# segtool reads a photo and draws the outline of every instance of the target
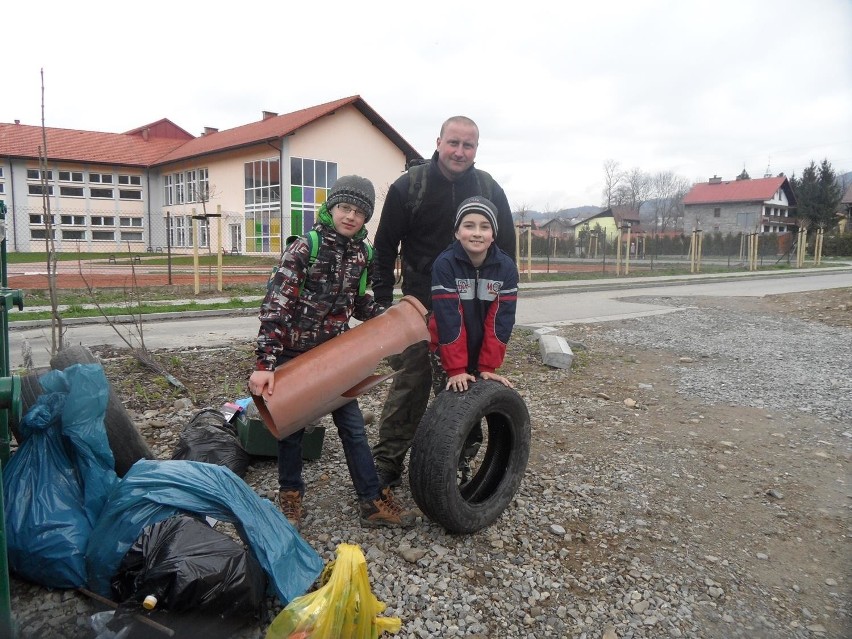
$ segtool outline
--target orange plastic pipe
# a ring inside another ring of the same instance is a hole
[[[394,373],[383,375],[374,374],[376,368],[384,358],[400,353],[412,344],[429,339],[425,308],[415,297],[407,296],[384,313],[361,324],[276,368],[273,395],[265,396],[251,395],[266,426],[278,440],[295,432],[391,377]]]

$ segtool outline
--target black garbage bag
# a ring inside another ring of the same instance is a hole
[[[198,461],[225,466],[240,477],[244,477],[252,458],[241,445],[236,428],[225,419],[224,413],[214,409],[203,409],[194,415],[190,422],[182,428],[172,459]]]
[[[111,584],[114,600],[121,602],[110,628],[123,627],[134,615],[143,611],[145,597],[154,596],[156,601],[152,615],[155,620],[175,630],[177,636],[210,637],[228,637],[237,629],[252,621],[257,621],[262,615],[267,585],[265,573],[248,548],[196,518],[185,515],[178,515],[146,527],[125,556]]]

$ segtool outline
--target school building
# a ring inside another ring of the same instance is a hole
[[[387,188],[403,172],[408,161],[423,157],[358,95],[281,115],[263,110],[260,120],[222,131],[208,126],[200,136],[194,136],[166,118],[120,134],[55,128],[43,128],[19,123],[0,123],[0,201],[6,205],[7,251],[45,251],[47,234],[52,234],[56,251],[115,252],[192,252],[195,247],[230,253],[279,254],[288,236],[309,230],[334,181],[341,175],[358,174],[370,179],[376,187],[376,213],[367,227],[374,234]]]

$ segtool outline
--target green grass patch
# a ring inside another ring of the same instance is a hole
[[[57,261],[67,262],[88,261],[103,261],[111,264],[110,258],[114,258],[116,264],[131,264],[136,257],[140,258],[140,262],[150,265],[168,265],[170,260],[172,265],[179,266],[192,266],[195,262],[195,256],[191,254],[172,254],[170,258],[166,253],[133,252],[114,252],[60,252],[56,254]],[[271,268],[278,263],[278,258],[264,255],[241,255],[223,254],[222,259],[223,266],[244,266],[248,267],[267,266]],[[46,253],[7,252],[7,264],[47,263]],[[215,253],[208,253],[207,250],[199,252],[198,259],[199,265],[208,266],[218,266],[219,255]]]
[[[10,252],[7,252],[7,264],[30,263],[39,263],[46,264],[46,253],[32,252]],[[109,256],[115,253],[86,252],[88,253],[65,252],[67,253],[60,252],[56,254],[57,261],[62,261],[64,262],[82,260],[108,260]],[[129,254],[125,254],[129,259]]]
[[[221,292],[215,290],[202,290],[197,298],[192,286],[172,286],[140,287],[135,290],[113,289],[95,289],[92,295],[80,290],[57,292],[57,303],[64,306],[69,305],[97,303],[103,305],[123,305],[132,304],[139,300],[143,302],[159,300],[194,299],[200,303],[209,297],[224,297],[236,301],[240,297],[255,297],[265,295],[265,287],[257,284],[235,284],[224,286]],[[23,289],[25,308],[35,306],[50,306],[49,293],[46,289]]]

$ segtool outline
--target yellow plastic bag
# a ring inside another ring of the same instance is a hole
[[[393,617],[383,618],[376,617],[387,608],[371,591],[364,555],[358,545],[340,544],[336,550],[336,559],[328,565],[321,575],[321,582],[328,581],[314,592],[293,599],[273,621],[266,633],[266,639],[377,639],[383,632],[396,633],[401,629],[401,619]]]

